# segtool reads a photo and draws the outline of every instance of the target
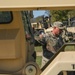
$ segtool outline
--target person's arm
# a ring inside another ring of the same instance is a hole
[[[43,45],[47,42],[45,42],[45,38],[44,35],[40,34],[37,39],[36,37],[35,40],[36,40],[42,45]]]

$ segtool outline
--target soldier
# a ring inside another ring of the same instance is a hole
[[[40,41],[42,44],[43,51],[42,62],[42,68],[49,60],[58,50],[63,44],[64,43],[62,37],[59,35],[62,33],[62,29],[64,29],[64,27],[62,27],[62,22],[54,22],[53,26],[53,30],[51,32],[44,34],[46,33],[41,33],[39,36],[39,38],[42,40]]]

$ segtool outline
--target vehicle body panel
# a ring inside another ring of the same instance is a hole
[[[64,1],[60,0],[61,1],[53,0],[44,0],[43,2],[39,0],[35,0],[37,1],[33,0],[29,1],[31,0],[21,0],[23,1],[19,0],[0,0],[0,10],[5,10],[3,11],[7,10],[11,11],[10,10],[18,11],[21,10],[37,10],[46,9],[44,10],[51,9],[65,9],[63,10],[68,9],[75,9],[75,0],[68,0]],[[34,3],[35,3],[35,4],[34,5]]]
[[[21,13],[19,12],[15,12],[17,11],[13,12],[13,19],[11,23],[5,24],[0,24],[0,29],[1,33],[0,31],[0,36],[2,36],[6,35],[7,36],[2,38],[4,38],[3,41],[0,37],[0,73],[4,73],[2,72],[7,73],[17,71],[21,69],[21,67],[22,69],[25,63],[26,63],[27,55],[27,50],[25,44],[26,46],[25,42],[26,44],[25,40],[26,42],[25,37],[25,35],[23,25],[21,19],[22,21]],[[12,37],[14,38],[11,38]]]

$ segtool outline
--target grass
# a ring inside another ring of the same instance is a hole
[[[73,45],[74,46],[69,46],[65,47],[65,51],[75,51],[75,46]]]
[[[39,66],[40,67],[41,67],[41,63],[42,57],[41,56],[37,56],[36,61],[36,62]]]
[[[37,56],[36,58],[36,62],[39,66],[40,68],[41,66],[41,64],[42,56]],[[66,48],[65,46],[65,51],[74,51],[75,50],[75,46],[67,46]],[[36,53],[37,52],[41,52],[42,51],[42,47],[40,46],[36,47],[35,48]]]
[[[41,52],[42,50],[42,46],[38,46],[36,47],[35,48],[36,53],[37,52]]]
[[[41,66],[41,64],[42,56],[37,56],[36,58],[36,62],[39,66],[40,68]],[[35,46],[35,51],[38,52],[42,52],[42,46],[37,46],[36,48]]]

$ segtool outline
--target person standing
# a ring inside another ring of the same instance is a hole
[[[43,67],[49,60],[58,50],[64,43],[62,37],[59,35],[61,34],[63,29],[64,29],[62,22],[56,21],[58,22],[54,22],[53,25],[53,30],[51,32],[47,33],[42,33],[39,35],[40,41],[42,45],[43,52],[42,59],[42,63],[41,67]]]

